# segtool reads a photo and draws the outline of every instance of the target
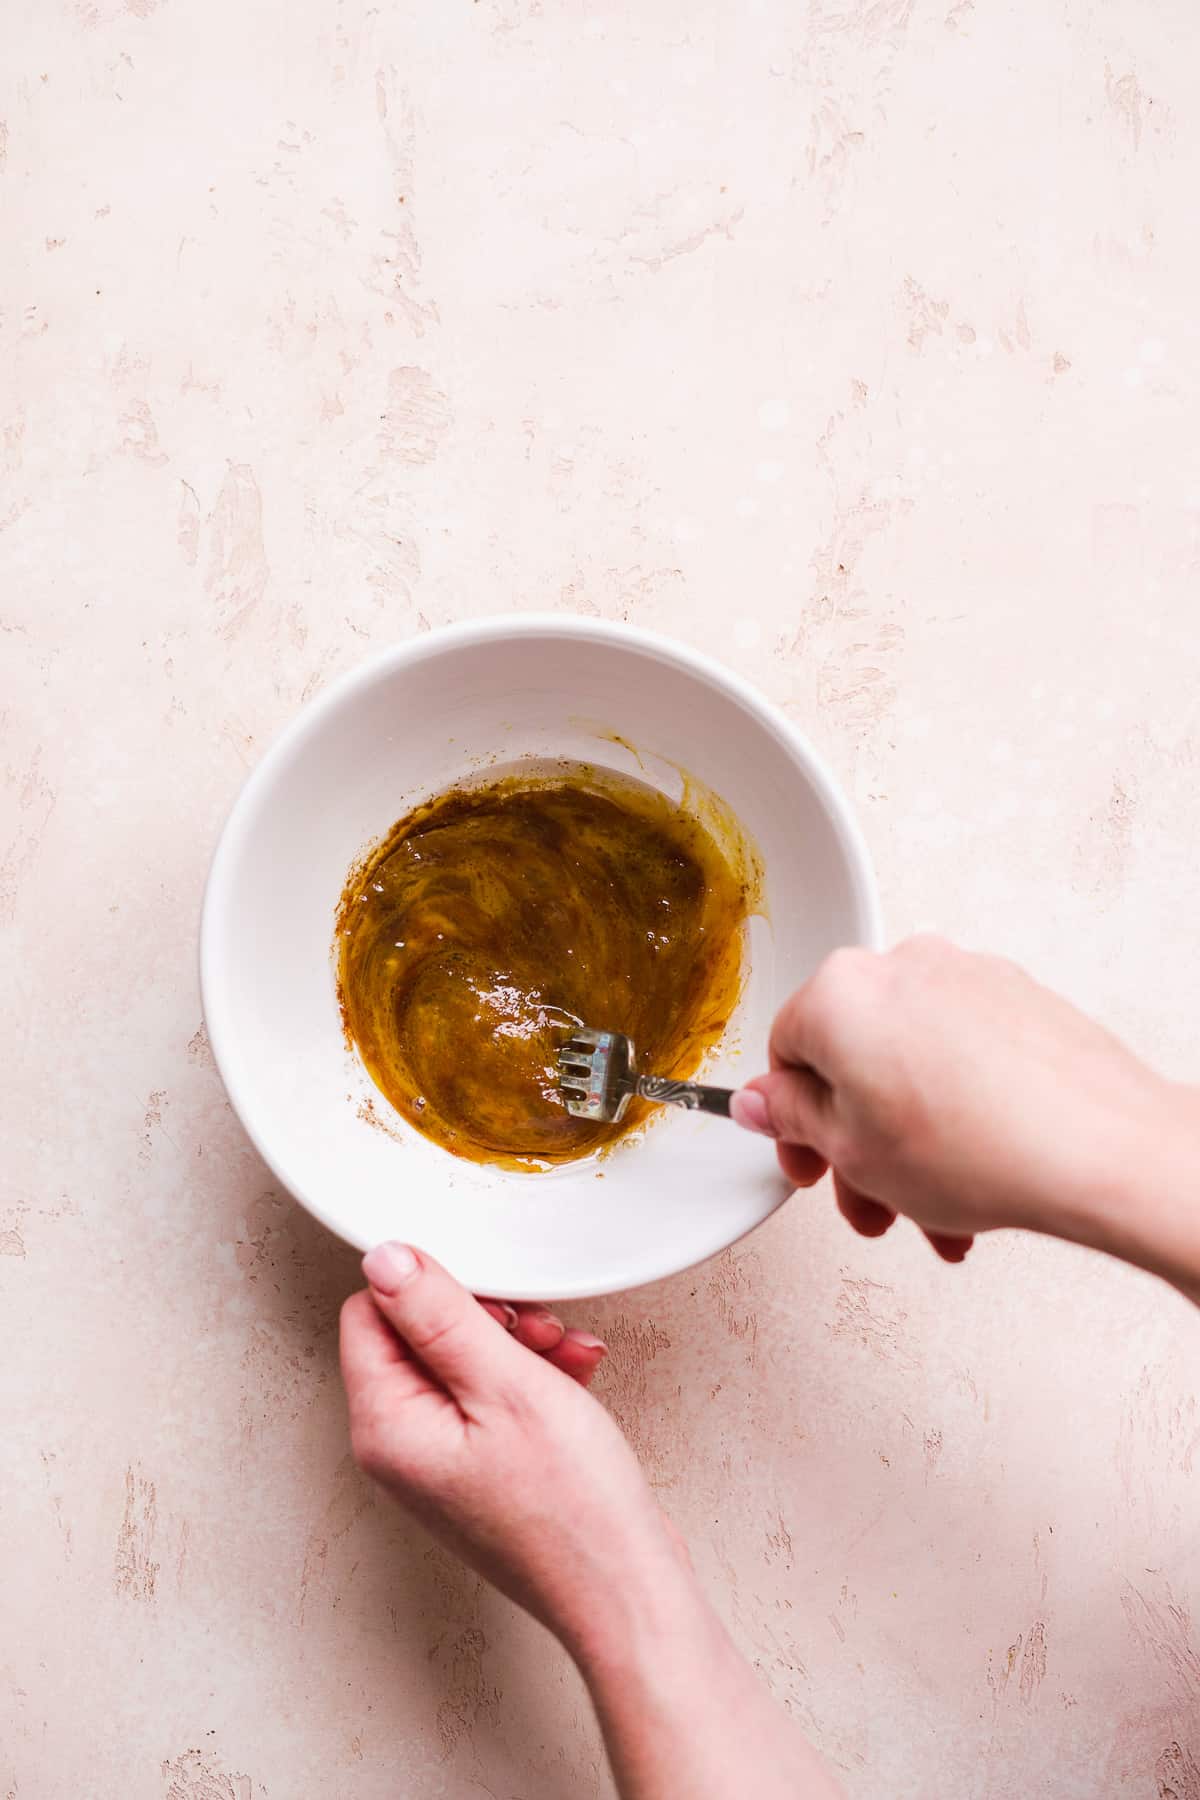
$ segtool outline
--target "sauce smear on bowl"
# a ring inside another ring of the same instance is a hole
[[[558,764],[548,773],[523,773],[442,793],[404,816],[351,873],[336,913],[339,993],[346,1030],[377,1086],[412,1125],[448,1150],[472,1160],[531,1171],[586,1156],[634,1129],[650,1109],[636,1101],[617,1125],[572,1118],[557,1089],[556,1051],[576,1023],[626,1032],[634,1039],[641,1068],[688,1077],[720,1037],[740,996],[744,923],[758,901],[756,861],[735,826],[723,831],[720,805],[710,806],[717,830],[639,781],[581,764]]]

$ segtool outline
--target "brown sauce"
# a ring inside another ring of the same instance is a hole
[[[457,1156],[526,1170],[566,1162],[603,1148],[636,1127],[650,1109],[636,1101],[618,1125],[572,1118],[557,1091],[556,1050],[578,1022],[631,1035],[642,1068],[676,1076],[693,1074],[728,1022],[741,988],[742,928],[753,901],[753,873],[736,844],[728,855],[698,818],[637,781],[579,764],[448,791],[405,816],[351,874],[338,907],[337,926],[339,993],[346,1030],[378,1088],[413,1126]]]

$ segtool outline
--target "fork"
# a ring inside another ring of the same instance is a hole
[[[578,1026],[558,1053],[559,1087],[568,1110],[574,1116],[595,1121],[618,1122],[634,1095],[656,1103],[674,1105],[728,1117],[733,1090],[650,1074],[637,1074],[635,1049],[630,1037],[621,1033],[600,1031]]]

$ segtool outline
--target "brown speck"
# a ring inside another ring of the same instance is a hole
[[[746,1345],[749,1352],[749,1363],[754,1364],[759,1328],[757,1312],[751,1303],[753,1295],[761,1286],[762,1268],[760,1254],[755,1250],[729,1251],[723,1253],[714,1265],[708,1284],[708,1290],[722,1324],[731,1338]]]
[[[161,1772],[164,1785],[163,1800],[254,1800],[254,1783],[247,1774],[228,1775],[212,1752],[190,1747],[177,1757],[161,1763]]]
[[[900,1368],[914,1369],[918,1362],[905,1343],[907,1312],[896,1304],[891,1286],[864,1278],[856,1279],[844,1276],[835,1308],[835,1317],[828,1327],[831,1337],[852,1341],[882,1361],[895,1361]]]
[[[1164,1747],[1154,1766],[1158,1800],[1200,1800],[1200,1766],[1188,1746],[1183,1745],[1176,1739]]]
[[[165,1136],[169,1136],[164,1127],[163,1118],[164,1112],[169,1103],[166,1090],[153,1090],[150,1095],[145,1107],[138,1159],[140,1163],[147,1164],[153,1156],[156,1132],[160,1132]]]
[[[1027,1706],[1032,1703],[1046,1671],[1046,1643],[1044,1622],[1038,1619],[1031,1628],[1023,1655],[1018,1687],[1022,1702]]]
[[[380,1115],[372,1098],[368,1098],[360,1102],[357,1111],[357,1117],[398,1144],[403,1144],[405,1140],[401,1131]],[[424,1105],[424,1101],[418,1101],[417,1105]]]
[[[777,1530],[766,1533],[767,1551],[767,1562],[782,1560],[787,1568],[792,1567],[793,1542],[789,1531],[781,1513],[776,1513]]]
[[[116,1592],[144,1602],[153,1601],[159,1568],[152,1555],[157,1522],[156,1492],[154,1484],[131,1464],[125,1472],[125,1504],[115,1552],[114,1584]]]

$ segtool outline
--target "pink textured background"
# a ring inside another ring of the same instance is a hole
[[[858,799],[895,933],[928,925],[1020,955],[1176,1073],[1198,1076],[1200,336],[1197,331],[1200,30],[1192,0],[594,0],[13,0],[0,117],[1,889],[7,1097],[0,1240],[6,1564],[0,1649],[0,1793],[16,1800],[550,1799],[611,1793],[581,1687],[553,1645],[373,1497],[347,1459],[332,1326],[355,1263],[276,1192],[230,1114],[205,1044],[193,966],[200,888],[218,824],[265,741],[321,685],[376,647],[451,619],[535,605],[637,620],[721,654],[805,725]],[[614,1343],[604,1387],[748,1654],[857,1795],[1200,1799],[1199,1322],[1154,1283],[1052,1243],[996,1238],[948,1271],[904,1228],[880,1246],[854,1241],[818,1192],[704,1270],[573,1314]]]

